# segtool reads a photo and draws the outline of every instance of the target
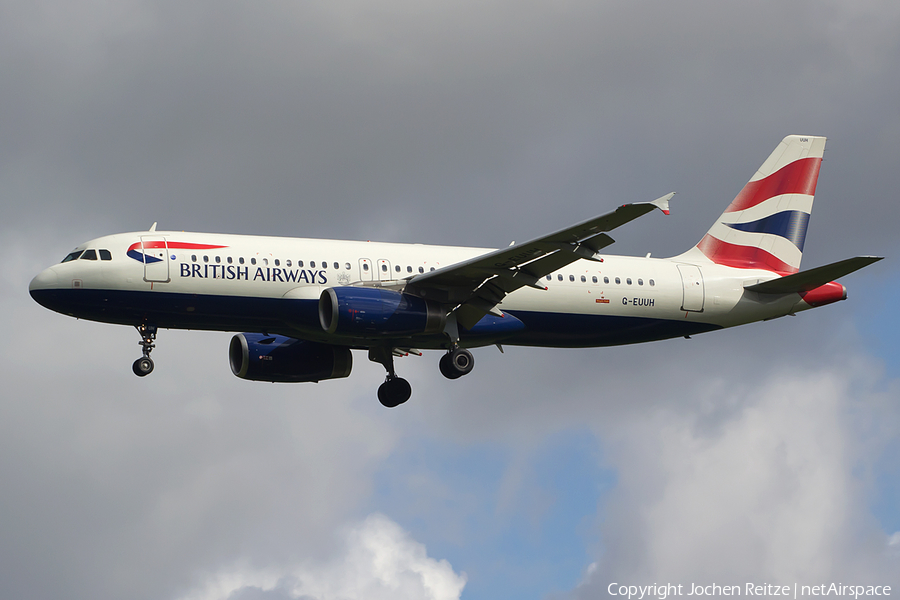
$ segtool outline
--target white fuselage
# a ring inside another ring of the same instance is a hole
[[[161,327],[276,332],[323,342],[366,346],[364,338],[340,339],[325,333],[311,309],[326,288],[342,286],[382,286],[399,290],[417,275],[487,253],[489,249],[442,246],[178,232],[137,232],[100,237],[80,246],[75,250],[98,250],[97,260],[77,259],[52,266],[35,278],[31,292],[40,303],[63,313],[92,320],[131,324],[153,321]],[[719,266],[696,256],[661,259],[603,255],[602,262],[581,259],[539,280],[545,291],[526,286],[509,294],[497,308],[522,320],[526,329],[510,334],[462,337],[462,345],[475,346],[494,343],[557,346],[588,346],[615,345],[685,335],[781,316],[810,307],[796,293],[762,298],[743,288],[778,276],[770,271]],[[416,347],[446,347],[444,336],[413,336]],[[99,250],[108,250],[111,260],[99,259]]]

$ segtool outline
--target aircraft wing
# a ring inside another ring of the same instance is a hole
[[[599,250],[615,242],[606,233],[657,208],[669,214],[668,202],[675,194],[671,193],[651,202],[626,204],[611,212],[521,244],[516,244],[474,258],[413,277],[407,285],[406,292],[453,305],[459,323],[469,329],[487,313],[499,314],[495,307],[508,294],[524,286],[547,289],[538,282],[543,277],[579,259],[603,261],[598,255]]]

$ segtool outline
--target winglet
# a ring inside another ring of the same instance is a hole
[[[157,227],[157,222],[154,222],[148,231],[151,232],[155,232]]]
[[[673,192],[648,203],[658,207],[665,215],[670,215],[669,204],[669,200],[676,194]]]

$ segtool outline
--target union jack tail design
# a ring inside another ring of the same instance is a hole
[[[759,268],[786,274],[798,272],[826,139],[822,137],[792,135],[785,137],[698,244],[687,255],[699,252],[714,263],[739,268]]]

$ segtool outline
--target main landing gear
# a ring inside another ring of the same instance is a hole
[[[379,400],[384,407],[393,408],[404,403],[410,398],[412,390],[410,384],[404,379],[396,375],[393,363],[393,349],[384,347],[369,348],[369,359],[383,365],[387,372],[385,382],[379,386],[377,394]]]
[[[379,386],[377,394],[379,400],[385,407],[393,408],[409,400],[412,390],[410,384],[404,379],[397,376],[393,365],[394,352],[392,348],[384,347],[374,347],[369,349],[369,360],[383,364],[387,372],[385,382]],[[448,379],[456,379],[471,372],[474,366],[474,357],[469,350],[460,348],[454,343],[448,352],[441,359],[439,365],[441,373]]]
[[[440,359],[439,366],[441,372],[447,379],[456,379],[465,375],[471,372],[474,366],[474,358],[471,352],[465,349],[460,348],[454,344],[448,352]]]
[[[135,326],[142,338],[139,344],[142,348],[143,356],[133,363],[133,371],[138,377],[143,377],[151,373],[154,368],[154,363],[150,357],[150,353],[155,346],[154,342],[156,338],[157,330],[157,326],[144,323],[138,326]]]

